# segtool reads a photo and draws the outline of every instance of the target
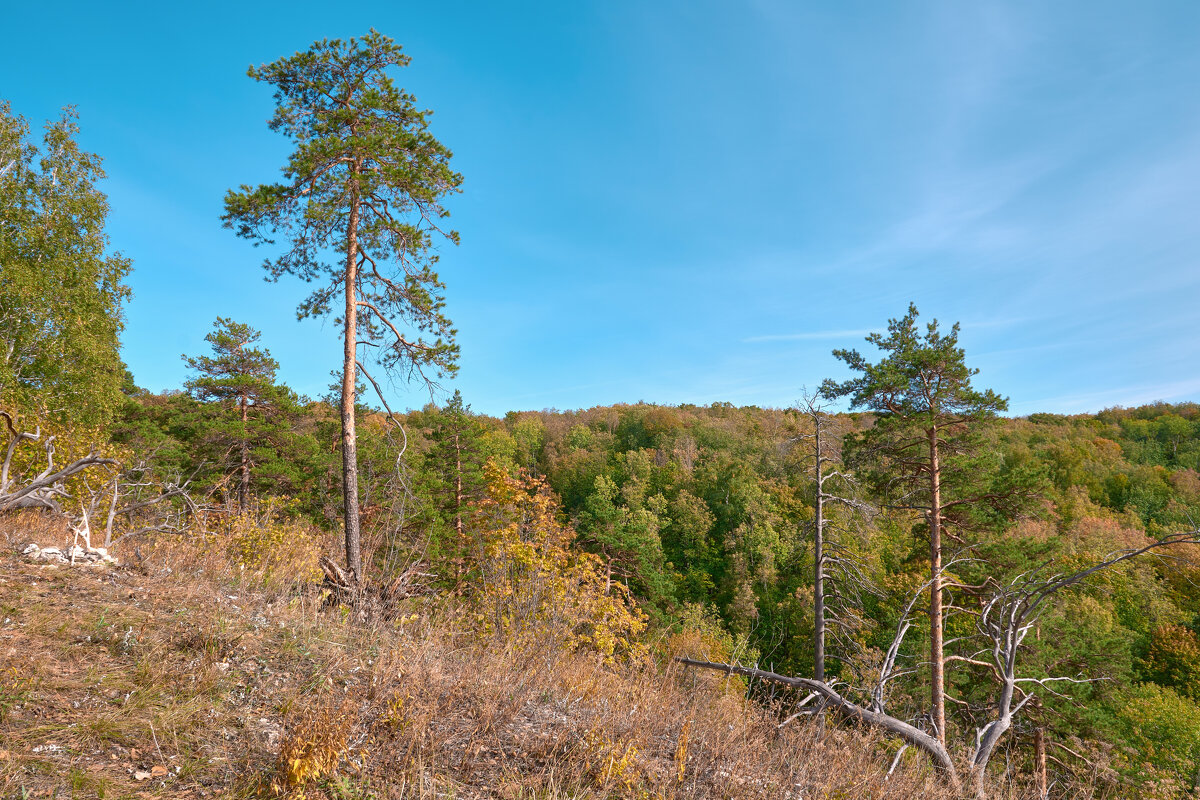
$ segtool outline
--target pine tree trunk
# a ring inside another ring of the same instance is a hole
[[[815,423],[816,479],[816,490],[814,548],[814,679],[820,681],[824,681],[825,663],[825,601],[824,594],[823,533],[824,525],[823,502],[823,469],[821,451],[821,423],[817,419]]]
[[[466,547],[462,515],[463,492],[461,449],[459,432],[455,431],[454,437],[455,455],[454,525],[456,534],[455,545],[456,550],[455,565],[455,590],[456,594],[460,591]]]
[[[940,484],[940,467],[938,445],[938,431],[936,425],[929,430],[930,508],[929,512],[931,575],[930,589],[931,667],[931,709],[938,739],[944,747],[946,741],[944,682],[943,623],[941,570],[942,566]]]
[[[454,505],[455,517],[455,529],[461,545],[463,534],[462,508],[463,502],[463,476],[460,435],[456,430],[454,437],[455,455],[456,460]]]
[[[359,219],[359,204],[356,185],[351,185],[351,208],[347,228],[345,283],[344,358],[341,411],[345,544],[348,571],[357,584],[362,581],[361,537],[359,520],[355,406],[356,395],[357,230]],[[356,162],[352,168],[352,181],[356,184],[360,166]]]

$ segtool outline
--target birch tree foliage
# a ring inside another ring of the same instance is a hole
[[[105,177],[100,157],[79,148],[77,114],[68,107],[56,121],[47,122],[40,145],[31,140],[29,125],[6,101],[0,101],[0,404],[13,411],[66,427],[101,428],[120,403],[124,369],[117,350],[123,325],[122,306],[131,294],[123,282],[132,265],[126,257],[110,252],[105,227],[109,203],[96,184]]]

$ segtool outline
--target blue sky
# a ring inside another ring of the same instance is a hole
[[[36,125],[67,103],[79,107],[84,146],[106,157],[112,243],[135,261],[123,354],[140,384],[154,390],[180,387],[187,374],[179,355],[200,353],[215,316],[229,316],[259,328],[287,383],[312,396],[323,394],[341,354],[334,324],[294,320],[301,283],[263,283],[259,254],[217,221],[227,187],[273,180],[289,149],[267,126],[271,91],[245,77],[245,68],[306,48],[314,39],[356,36],[373,26],[402,43],[413,60],[398,81],[435,113],[431,124],[466,180],[450,207],[463,244],[441,253],[449,312],[459,329],[462,358],[457,386],[477,411],[581,407],[618,402],[791,404],[804,386],[846,374],[830,350],[855,346],[915,301],[924,316],[962,324],[962,341],[983,385],[1010,396],[1014,413],[1092,411],[1115,405],[1200,399],[1200,3],[1192,2],[691,2],[70,3],[8,4],[0,58],[0,94]],[[420,387],[396,384],[389,399],[402,408],[428,402]]]

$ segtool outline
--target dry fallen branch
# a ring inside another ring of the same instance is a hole
[[[48,436],[43,443],[46,456],[46,466],[40,473],[31,478],[12,474],[13,459],[23,442],[38,442],[43,437],[39,426],[34,432],[18,431],[13,418],[8,412],[0,411],[9,437],[0,471],[0,511],[34,508],[62,512],[60,500],[68,496],[64,486],[65,480],[90,468],[114,465],[116,460],[102,457],[94,451],[64,466],[56,468],[54,459],[55,449],[55,436]]]

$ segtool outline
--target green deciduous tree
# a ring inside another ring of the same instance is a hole
[[[356,445],[355,403],[357,371],[364,369],[357,350],[361,344],[373,345],[372,357],[386,369],[428,379],[454,372],[457,353],[452,325],[444,313],[443,286],[435,270],[434,238],[458,242],[457,233],[445,228],[444,197],[458,191],[462,177],[450,168],[451,153],[428,131],[428,112],[418,108],[412,95],[397,87],[388,71],[410,61],[392,40],[373,30],[361,39],[319,41],[303,52],[248,71],[249,76],[275,87],[276,110],[269,126],[295,143],[280,182],[228,192],[223,220],[242,237],[269,245],[284,237],[288,244],[264,265],[274,280],[289,274],[320,285],[298,308],[299,318],[328,315],[338,304],[344,333],[341,409],[345,540],[348,567],[357,581],[362,577]]]
[[[664,569],[665,561],[659,532],[667,502],[661,495],[645,496],[640,482],[633,480],[620,487],[609,477],[601,476],[596,479],[593,493],[588,497],[577,523],[579,538],[585,547],[598,553],[604,561],[606,578],[610,583],[614,576],[623,579],[636,595],[661,608],[671,601],[672,588]]]
[[[40,147],[30,141],[28,123],[0,100],[0,403],[20,412],[53,419],[57,426],[100,428],[119,405],[124,368],[118,354],[118,339],[122,326],[122,307],[130,292],[123,282],[130,269],[129,260],[110,250],[105,225],[109,203],[96,184],[105,176],[98,156],[79,149],[77,116],[71,108],[46,126]]]

